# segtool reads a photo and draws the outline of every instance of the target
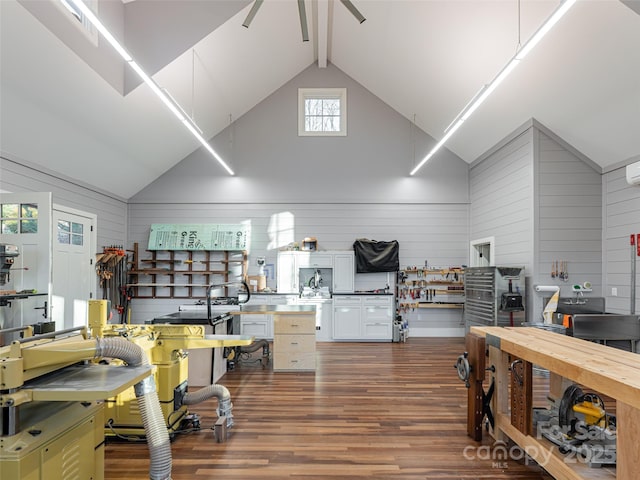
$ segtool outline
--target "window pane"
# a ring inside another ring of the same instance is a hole
[[[38,231],[38,223],[37,219],[27,219],[25,220],[21,220],[21,233],[37,233]]]
[[[340,99],[325,99],[323,102],[323,115],[340,115]]]
[[[71,237],[72,243],[73,245],[82,246],[83,244],[83,235],[81,235],[73,234]]]
[[[70,234],[62,231],[58,230],[57,236],[59,244],[70,244]]]
[[[71,230],[71,225],[69,221],[59,220],[58,223],[58,231],[65,232],[70,232]]]
[[[22,204],[21,207],[21,217],[24,218],[32,218],[37,219],[38,217],[38,208],[37,204]]]
[[[18,232],[18,221],[16,220],[3,220],[1,223],[2,228],[1,229],[1,233],[6,234],[17,234]]]
[[[340,117],[324,117],[323,127],[323,131],[327,131],[332,132],[341,130],[340,129]]]
[[[83,224],[79,223],[72,222],[71,226],[72,230],[72,233],[79,234],[83,234]]]
[[[18,204],[2,204],[2,209],[1,216],[4,218],[18,218]]]

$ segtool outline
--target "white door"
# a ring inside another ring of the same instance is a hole
[[[9,271],[9,278],[4,280],[4,284],[0,286],[0,290],[7,292],[36,291],[37,295],[15,300],[4,306],[0,306],[0,328],[10,328],[24,326],[47,320],[50,316],[51,260],[51,193],[6,193],[0,194],[0,243],[18,246],[19,253]]]
[[[61,206],[55,205],[53,211],[53,261],[52,316],[56,323],[57,330],[83,326],[87,325],[88,305],[88,300],[95,297],[96,274],[94,269],[93,260],[95,253],[95,227],[96,219],[94,215]]]

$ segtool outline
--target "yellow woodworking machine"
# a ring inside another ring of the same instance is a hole
[[[170,435],[188,428],[199,428],[199,416],[188,412],[188,406],[216,396],[218,401],[218,415],[225,418],[226,428],[230,428],[233,423],[231,400],[228,391],[222,385],[212,385],[201,390],[198,396],[188,393],[188,354],[187,349],[214,348],[251,345],[254,337],[243,335],[212,335],[206,334],[204,325],[158,324],[107,324],[107,309],[103,306],[104,300],[90,301],[89,312],[89,325],[93,336],[98,338],[121,337],[141,347],[146,353],[150,362],[155,368],[155,379],[163,417]],[[135,400],[134,392],[131,388],[105,401],[105,434],[109,437],[120,437],[124,439],[144,435],[143,422]]]

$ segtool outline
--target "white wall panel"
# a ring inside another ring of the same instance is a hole
[[[604,194],[603,209],[604,220],[603,235],[603,252],[604,292],[606,299],[607,311],[614,313],[629,313],[631,309],[631,256],[630,235],[640,233],[640,187],[627,185],[625,174],[625,167],[607,173],[603,176],[602,185]],[[635,314],[640,312],[640,281],[638,272],[640,272],[640,258],[636,256],[636,297]],[[617,289],[617,296],[612,295],[612,288]]]

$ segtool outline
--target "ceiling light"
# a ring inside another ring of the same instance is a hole
[[[257,12],[261,6],[263,2],[263,0],[255,0],[255,1],[251,9],[242,25],[246,28],[248,28],[253,20]]]
[[[366,19],[358,10],[353,4],[350,0],[341,0],[341,1],[346,8],[351,12],[361,25]]]
[[[305,3],[305,0],[298,0],[298,5],[302,36],[303,42],[309,41],[308,28],[307,23]]]
[[[82,0],[66,0],[78,8],[118,53],[150,88],[165,105],[185,126],[192,134],[231,176],[235,174],[226,163],[213,149],[200,133],[198,128],[190,117],[184,114],[184,111],[175,100],[166,93],[133,59],[132,57],[101,22],[93,12],[84,4]]]
[[[472,99],[454,119],[445,131],[445,135],[409,174],[413,176],[443,145],[451,136],[472,114],[488,97],[497,87],[560,19],[578,0],[564,0],[556,9],[540,28],[535,32],[525,44],[507,64],[500,71],[489,84],[484,86]]]

